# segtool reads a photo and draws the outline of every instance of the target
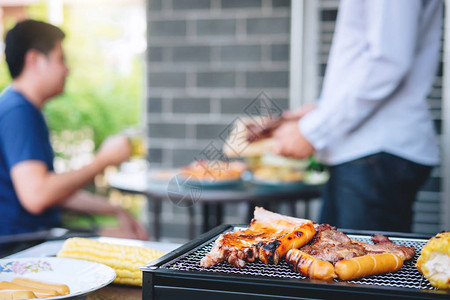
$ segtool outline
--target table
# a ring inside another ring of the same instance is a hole
[[[249,222],[253,215],[253,208],[257,205],[263,206],[275,202],[290,202],[292,214],[295,214],[295,203],[299,200],[304,201],[308,212],[308,204],[310,200],[320,197],[324,185],[307,185],[301,182],[293,184],[270,185],[258,184],[251,180],[240,180],[235,182],[223,184],[192,184],[175,172],[173,177],[167,180],[153,180],[148,176],[151,170],[137,172],[119,172],[109,177],[108,181],[111,186],[123,192],[135,193],[145,195],[149,202],[153,204],[153,236],[158,241],[160,237],[160,222],[161,206],[163,201],[170,201],[175,205],[187,207],[189,212],[189,238],[194,239],[194,205],[198,204],[202,205],[202,230],[205,232],[222,223],[223,213],[223,204],[247,202],[250,206],[247,218]],[[306,212],[305,218],[309,217]]]
[[[98,300],[102,299],[115,300],[113,299],[122,300],[142,300],[142,288],[140,287],[124,286],[111,284],[89,294],[86,300]],[[55,241],[48,241],[6,257],[5,258],[17,258],[34,257],[32,258],[41,257],[55,256],[60,249],[65,240],[57,240]],[[107,242],[115,244],[129,245],[154,248],[162,251],[169,252],[181,246],[182,244],[157,242],[146,242],[142,241],[125,239],[102,237],[95,238],[102,242]]]

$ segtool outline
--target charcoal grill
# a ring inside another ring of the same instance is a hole
[[[143,267],[143,299],[234,299],[379,299],[401,298],[406,299],[450,299],[450,293],[436,289],[415,269],[415,263],[422,249],[430,237],[388,232],[376,232],[387,236],[395,243],[415,247],[417,255],[405,263],[401,270],[394,273],[383,274],[345,282],[336,280],[331,282],[327,282],[310,280],[291,270],[287,263],[283,260],[277,265],[270,264],[266,265],[260,261],[249,263],[242,269],[236,268],[225,262],[211,268],[202,268],[199,264],[202,257],[209,252],[218,236],[223,233],[246,227],[235,225],[222,225],[204,234],[198,238],[171,252],[148,265]],[[371,243],[369,232],[342,230],[352,239]]]

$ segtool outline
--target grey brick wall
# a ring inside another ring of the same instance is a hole
[[[244,109],[263,91],[278,106],[284,109],[288,108],[289,82],[290,1],[276,0],[148,0],[147,10],[148,40],[147,65],[147,118],[149,134],[149,160],[152,166],[170,167],[183,165],[192,162],[210,142],[214,142],[218,147],[222,147],[224,141],[218,136],[238,115],[245,115]]]

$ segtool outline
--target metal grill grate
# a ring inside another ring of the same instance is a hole
[[[252,263],[248,263],[244,268],[240,269],[234,267],[225,262],[210,268],[204,268],[200,267],[200,261],[211,249],[215,240],[215,238],[205,244],[162,266],[162,268],[185,271],[215,272],[257,276],[280,278],[305,279],[302,275],[291,270],[284,259],[277,265],[270,264],[266,265],[262,262],[258,260]],[[423,247],[428,240],[395,238],[389,238],[395,243],[407,246],[414,246],[416,250],[416,256],[412,259],[406,262],[400,270],[394,273],[390,273],[368,277],[357,280],[347,281],[349,282],[362,285],[409,288],[432,290],[436,289],[418,272],[415,266],[416,261]],[[372,243],[369,236],[348,235],[351,239],[365,242]]]

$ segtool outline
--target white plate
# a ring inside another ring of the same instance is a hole
[[[210,188],[217,187],[226,187],[236,185],[242,182],[241,178],[234,178],[232,179],[228,179],[212,180],[214,179],[209,180],[205,179],[206,180],[192,180],[186,179],[183,183],[183,185],[189,187],[189,186],[204,187],[212,187]]]
[[[46,299],[84,299],[88,294],[105,286],[112,282],[116,276],[115,270],[103,264],[88,261],[66,258],[46,257],[44,258],[29,258],[7,259],[0,259],[0,281],[10,281],[16,277],[22,277],[51,283],[66,284],[70,289],[70,294],[61,296],[43,298]]]
[[[258,185],[273,186],[275,187],[280,186],[291,186],[301,184],[303,183],[303,180],[295,181],[289,181],[275,180],[256,178],[254,177],[252,181],[253,183]]]
[[[242,182],[241,177],[235,177],[226,179],[220,178],[222,179],[208,178],[199,178],[193,175],[191,176],[185,176],[184,174],[180,174],[173,178],[170,183],[180,185],[190,187],[188,186],[217,187],[235,185]]]
[[[148,179],[149,181],[158,182],[166,182],[170,181],[173,177],[180,173],[180,169],[150,169],[148,173]]]

